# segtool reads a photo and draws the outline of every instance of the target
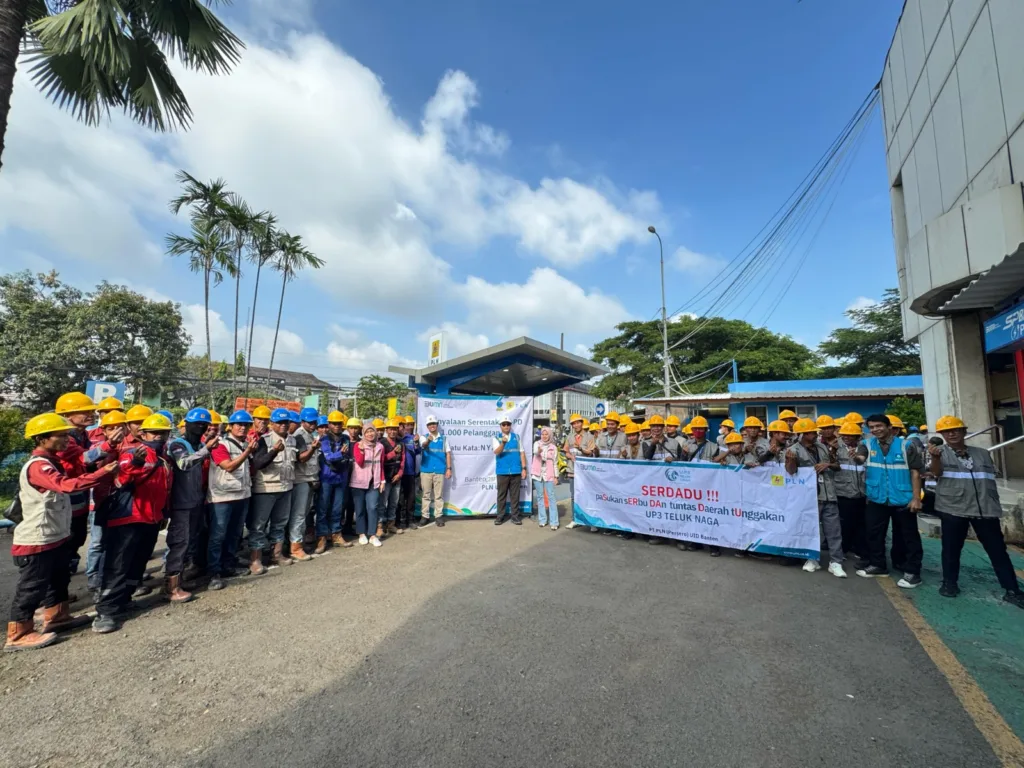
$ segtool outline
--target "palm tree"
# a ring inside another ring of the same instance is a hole
[[[325,262],[316,256],[303,245],[301,237],[282,232],[279,238],[279,250],[278,255],[274,262],[274,268],[282,274],[282,288],[269,368],[272,372],[282,312],[285,290],[288,282],[295,278],[299,271],[305,268],[310,267],[317,269],[321,268]]]
[[[191,238],[169,233],[166,238],[168,254],[172,256],[188,256],[190,271],[203,274],[204,284],[204,296],[205,326],[210,397],[212,403],[214,395],[214,376],[209,318],[210,283],[212,278],[215,286],[222,282],[225,273],[233,277],[235,268],[233,262],[230,243],[216,220],[199,215],[192,217]]]
[[[275,259],[279,249],[279,235],[276,227],[277,223],[276,218],[271,213],[262,213],[255,217],[249,255],[250,259],[256,266],[256,272],[254,294],[248,331],[246,362],[246,374],[244,390],[244,396],[247,400],[251,368],[253,335],[260,277],[261,271],[263,266]]]
[[[238,194],[230,193],[226,205],[221,206],[218,212],[218,217],[222,225],[234,240],[235,254],[235,305],[234,316],[233,349],[232,388],[236,383],[235,369],[238,357],[237,343],[238,321],[240,298],[240,282],[242,275],[242,262],[243,250],[251,241],[260,216],[266,214],[254,214],[244,200]]]
[[[171,69],[169,56],[188,69],[220,74],[229,72],[239,60],[244,44],[208,7],[218,0],[0,0],[0,154],[2,158],[18,56],[24,43],[33,81],[57,105],[68,110],[79,120],[95,125],[114,108],[126,112],[135,122],[160,131],[189,127],[193,113]]]

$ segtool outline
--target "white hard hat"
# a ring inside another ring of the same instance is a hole
[[[437,424],[439,423],[437,417],[433,415],[429,415],[427,418],[425,423],[428,425],[431,424]]]
[[[501,416],[498,421],[499,425],[506,423],[512,424],[512,420],[509,416],[505,415],[506,416]]]

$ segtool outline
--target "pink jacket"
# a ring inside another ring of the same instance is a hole
[[[556,444],[553,442],[546,444],[538,441],[534,445],[534,452],[532,462],[531,473],[532,477],[541,479],[547,481],[554,481],[557,471],[557,457],[558,453]]]
[[[371,449],[361,441],[354,446],[352,466],[349,485],[353,488],[366,489],[380,485],[383,481],[383,448],[380,442],[375,442]]]

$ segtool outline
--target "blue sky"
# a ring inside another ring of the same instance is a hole
[[[626,318],[650,319],[659,306],[657,242],[645,229],[655,223],[666,242],[668,309],[679,307],[759,230],[826,148],[878,78],[900,8],[889,0],[733,0],[722,2],[481,3],[462,0],[426,4],[381,0],[255,0],[228,13],[249,44],[242,66],[228,78],[181,75],[197,119],[190,133],[157,137],[116,118],[98,129],[81,126],[46,103],[23,75],[18,77],[0,185],[0,248],[6,268],[55,269],[84,288],[102,279],[126,283],[148,295],[180,302],[197,345],[202,339],[201,282],[162,253],[164,233],[186,229],[166,212],[176,167],[203,178],[222,176],[256,208],[269,208],[329,263],[323,272],[288,286],[276,367],[308,369],[329,380],[349,383],[366,373],[424,360],[428,332],[444,327],[452,355],[523,333],[554,344],[565,330],[567,349],[582,351]],[[790,294],[767,325],[813,346],[844,320],[843,310],[896,284],[881,125],[876,115],[832,212]],[[255,363],[266,365],[279,287],[273,276],[259,296]],[[213,299],[215,356],[230,356],[233,294],[221,288]],[[760,321],[781,278],[763,282],[765,302],[721,307],[722,314]],[[251,300],[251,275],[243,283],[243,312]]]

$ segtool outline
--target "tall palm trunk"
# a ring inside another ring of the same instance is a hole
[[[246,360],[246,374],[244,390],[244,397],[248,400],[248,392],[251,368],[253,332],[254,327],[259,284],[260,274],[263,262],[261,257],[257,259],[257,269],[255,281],[254,294],[251,317],[249,325],[249,331]]]
[[[30,0],[0,0],[0,168],[2,168],[2,158],[14,84],[17,60],[25,30]]]
[[[236,239],[237,252],[236,257],[236,287],[234,317],[233,348],[233,356],[231,364],[232,376],[232,389],[234,392],[237,382],[237,349],[238,345],[237,340],[238,322],[240,295],[240,283],[241,271],[242,249],[243,245],[240,237]]]
[[[210,332],[209,313],[210,285],[210,277],[211,271],[208,266],[204,272],[204,290],[205,328],[207,352],[209,377],[209,384],[210,402],[212,406],[214,396],[214,371],[212,361],[212,349]]]
[[[282,314],[285,291],[287,283],[287,278],[285,275],[282,280],[282,289],[280,299],[274,338],[268,373],[268,380],[269,378],[269,372],[273,370],[274,359],[276,351],[276,346]]]

